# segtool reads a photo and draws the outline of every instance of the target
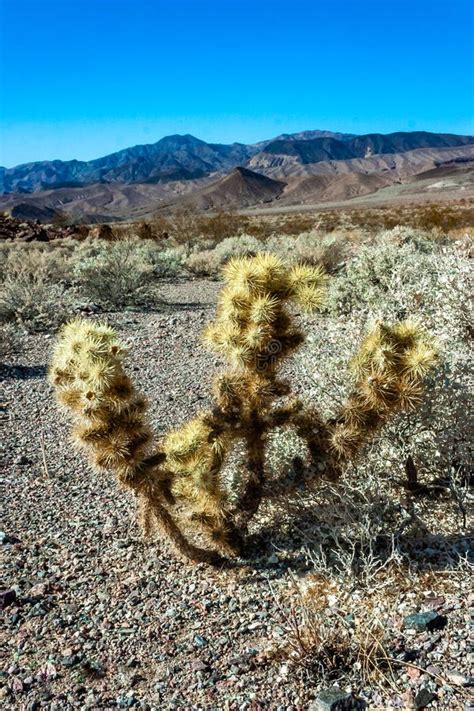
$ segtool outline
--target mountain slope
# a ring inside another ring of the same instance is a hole
[[[253,144],[253,146],[259,150],[263,150],[268,145],[276,141],[297,141],[295,140],[303,141],[312,140],[318,138],[332,138],[343,141],[356,137],[356,134],[351,134],[336,132],[321,130],[309,130],[307,131],[303,131],[291,134],[284,133],[272,139],[266,140]]]
[[[274,180],[249,170],[243,167],[237,167],[228,175],[200,189],[180,200],[180,205],[200,210],[237,209],[271,202],[281,194],[286,186],[285,182]]]
[[[332,138],[320,138],[304,141],[275,141],[266,145],[262,151],[249,160],[249,167],[253,170],[263,170],[279,166],[292,165],[297,163],[302,165],[330,160],[346,160],[369,157],[373,155],[401,153],[415,149],[428,148],[456,147],[474,144],[474,136],[460,136],[452,134],[438,134],[426,132],[398,132],[386,135],[380,134],[370,134],[359,136],[343,141]]]
[[[283,134],[277,139],[252,146],[236,143],[228,145],[207,143],[190,135],[174,135],[166,137],[152,144],[134,146],[91,161],[45,161],[25,164],[8,169],[0,167],[0,193],[27,193],[53,188],[85,186],[100,183],[165,183],[171,181],[191,180],[230,170],[239,165],[247,165],[251,170],[262,173],[277,166],[283,169],[297,165],[303,166],[322,162],[361,159],[375,155],[401,153],[415,149],[453,147],[474,144],[474,137],[422,132],[399,132],[386,135],[373,133],[361,136],[354,136],[323,131],[308,131],[297,134]]]
[[[189,135],[172,135],[164,138],[153,144],[139,145],[90,161],[48,161],[24,164],[10,169],[0,168],[0,187],[3,192],[24,191],[29,192],[51,188],[70,187],[101,182],[110,183],[123,183],[146,182],[156,183],[177,180],[199,178],[215,171],[231,169],[237,164],[246,162],[255,152],[254,148],[236,143],[231,145],[209,144]]]

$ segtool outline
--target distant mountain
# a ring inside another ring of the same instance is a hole
[[[250,159],[249,166],[252,170],[263,170],[274,167],[287,165],[316,163],[329,160],[348,160],[358,158],[365,158],[375,155],[401,153],[420,148],[432,148],[455,147],[474,144],[474,137],[423,132],[399,132],[385,135],[381,134],[370,134],[354,137],[343,141],[332,138],[321,137],[308,140],[276,140],[266,145],[260,152]]]
[[[358,136],[327,131],[316,130],[290,134],[283,134],[275,139],[252,145],[234,143],[229,145],[207,143],[190,135],[174,135],[163,138],[155,143],[134,146],[91,161],[43,161],[23,164],[10,169],[0,168],[0,193],[28,193],[51,189],[78,187],[101,183],[105,184],[160,183],[193,180],[221,172],[226,172],[242,164],[257,172],[263,172],[274,167],[298,164],[305,165],[331,160],[336,161],[367,157],[373,155],[399,153],[420,148],[456,147],[474,143],[474,137],[422,132],[401,132],[384,135],[376,133]]]
[[[33,219],[48,223],[60,211],[66,211],[74,220],[89,222],[136,219],[160,210],[185,208],[211,210],[309,204],[359,198],[412,180],[413,176],[426,173],[426,181],[434,180],[434,191],[448,185],[433,178],[454,166],[455,178],[451,192],[457,189],[464,198],[472,188],[472,167],[474,163],[474,136],[420,132],[375,133],[357,136],[320,131],[307,131],[264,142],[263,148],[241,144],[210,144],[189,135],[168,136],[153,144],[134,146],[92,161],[48,161],[25,164],[10,169],[0,168],[0,208]],[[425,176],[417,182],[417,189],[425,191]],[[316,179],[304,180],[309,176],[321,176]]]
[[[17,192],[32,192],[51,188],[74,187],[96,183],[157,183],[198,178],[217,171],[229,170],[239,164],[245,163],[256,151],[254,148],[237,143],[229,145],[209,144],[190,135],[172,135],[164,138],[153,144],[139,145],[90,161],[47,161],[23,164],[10,169],[0,168],[0,189],[2,193]]]
[[[21,218],[37,219],[47,223],[52,221],[58,212],[65,212],[76,222],[90,223],[146,219],[158,213],[178,210],[278,209],[313,208],[320,205],[337,203],[349,206],[362,200],[391,202],[401,200],[474,198],[474,144],[464,146],[417,149],[400,153],[384,154],[346,160],[330,160],[307,164],[296,163],[265,169],[265,175],[240,167],[216,178],[216,174],[197,179],[154,183],[100,183],[80,187],[52,189],[29,194],[17,193],[0,196],[0,212],[4,210]]]
[[[262,151],[267,145],[276,141],[303,141],[312,140],[318,138],[332,138],[343,141],[356,137],[356,134],[352,134],[320,130],[309,130],[290,134],[284,133],[272,139],[259,142],[252,145]]]

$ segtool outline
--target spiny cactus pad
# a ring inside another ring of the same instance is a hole
[[[247,526],[268,491],[266,465],[266,434],[278,427],[293,428],[306,442],[317,472],[334,479],[394,412],[415,407],[422,395],[423,379],[437,357],[430,340],[417,325],[408,321],[390,326],[379,323],[365,339],[351,364],[355,379],[353,391],[334,419],[325,422],[316,408],[291,395],[291,384],[277,377],[280,364],[305,340],[289,310],[292,302],[310,311],[323,302],[326,277],[320,268],[302,264],[289,268],[274,255],[262,254],[254,258],[233,258],[223,269],[225,285],[220,294],[216,319],[205,331],[204,342],[227,359],[231,368],[214,379],[214,405],[156,443],[147,422],[145,399],[137,393],[123,367],[124,348],[110,327],[90,321],[76,320],[62,328],[49,373],[59,401],[74,414],[74,440],[89,453],[93,466],[115,472],[121,484],[132,489],[138,497],[141,523],[148,534],[159,526],[182,554],[194,560],[216,563],[224,556],[243,554]],[[245,446],[245,465],[240,468],[235,485],[239,496],[230,496],[222,477],[224,463],[238,441]],[[193,530],[208,542],[204,548],[191,540]]]

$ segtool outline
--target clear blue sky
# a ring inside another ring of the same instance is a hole
[[[25,161],[49,159],[91,159],[137,143],[151,143],[170,133],[191,133],[205,140],[217,142],[254,142],[280,133],[319,128],[358,133],[421,130],[473,133],[473,0],[0,0],[0,106],[1,116],[0,165],[11,166]]]

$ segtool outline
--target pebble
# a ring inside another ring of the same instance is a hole
[[[432,701],[436,699],[436,694],[428,690],[429,689],[422,688],[416,695],[414,700],[416,709],[423,709],[429,705]]]
[[[362,699],[355,699],[352,694],[346,692],[336,687],[333,688],[324,690],[318,693],[314,701],[309,707],[308,711],[364,711],[367,707],[366,702]]]
[[[447,620],[445,616],[440,615],[433,610],[410,614],[404,618],[404,625],[406,629],[420,631],[441,629],[446,626]]]
[[[307,709],[323,702],[320,677],[288,657],[288,626],[279,609],[288,613],[290,583],[311,568],[300,536],[290,540],[291,547],[266,548],[264,535],[255,546],[255,561],[220,570],[186,563],[171,552],[166,542],[158,537],[144,543],[136,523],[134,497],[116,486],[113,476],[93,472],[82,455],[70,446],[70,423],[53,402],[49,385],[42,377],[8,378],[3,383],[11,436],[6,457],[5,515],[0,540],[7,564],[4,584],[17,595],[5,614],[8,632],[6,688],[0,698],[2,708],[37,706],[52,711],[89,708],[137,707],[155,710],[196,708],[227,709],[277,708],[281,711]],[[149,313],[125,319],[121,313],[103,315],[126,337],[132,334],[136,341],[129,359],[138,388],[149,395],[151,424],[161,438],[171,425],[182,422],[186,415],[207,407],[212,374],[223,363],[201,348],[195,309],[186,305],[200,299],[205,320],[212,314],[218,284],[205,283],[197,297],[195,284],[170,285],[165,298],[173,305],[173,325],[165,314]],[[417,609],[449,615],[449,644],[446,630],[406,630],[400,637],[414,664],[439,669],[443,678],[446,668],[468,680],[467,647],[462,645],[465,596],[445,593],[442,585],[428,593],[413,588],[384,619],[389,637],[393,618],[401,623],[403,615]],[[21,366],[44,368],[50,356],[51,342],[35,333],[18,356]],[[392,708],[393,691],[364,688],[364,700],[352,696],[346,688],[340,692],[351,708]],[[39,463],[33,443],[40,410],[44,428],[44,441],[50,477],[46,479],[30,467],[18,463],[31,452]],[[434,693],[436,682],[423,674],[410,681],[406,666],[395,667],[397,688]],[[264,514],[261,525],[272,532],[272,544],[287,540],[289,527],[272,527]],[[445,709],[456,708],[452,701],[458,688],[453,681],[442,690]],[[340,605],[346,624],[356,627],[358,619],[351,616],[350,605]],[[283,659],[262,653],[270,647],[285,651]],[[288,564],[292,580],[282,569]],[[398,710],[404,708],[400,691]],[[173,342],[170,329],[178,335]],[[438,542],[429,544],[438,551]]]

